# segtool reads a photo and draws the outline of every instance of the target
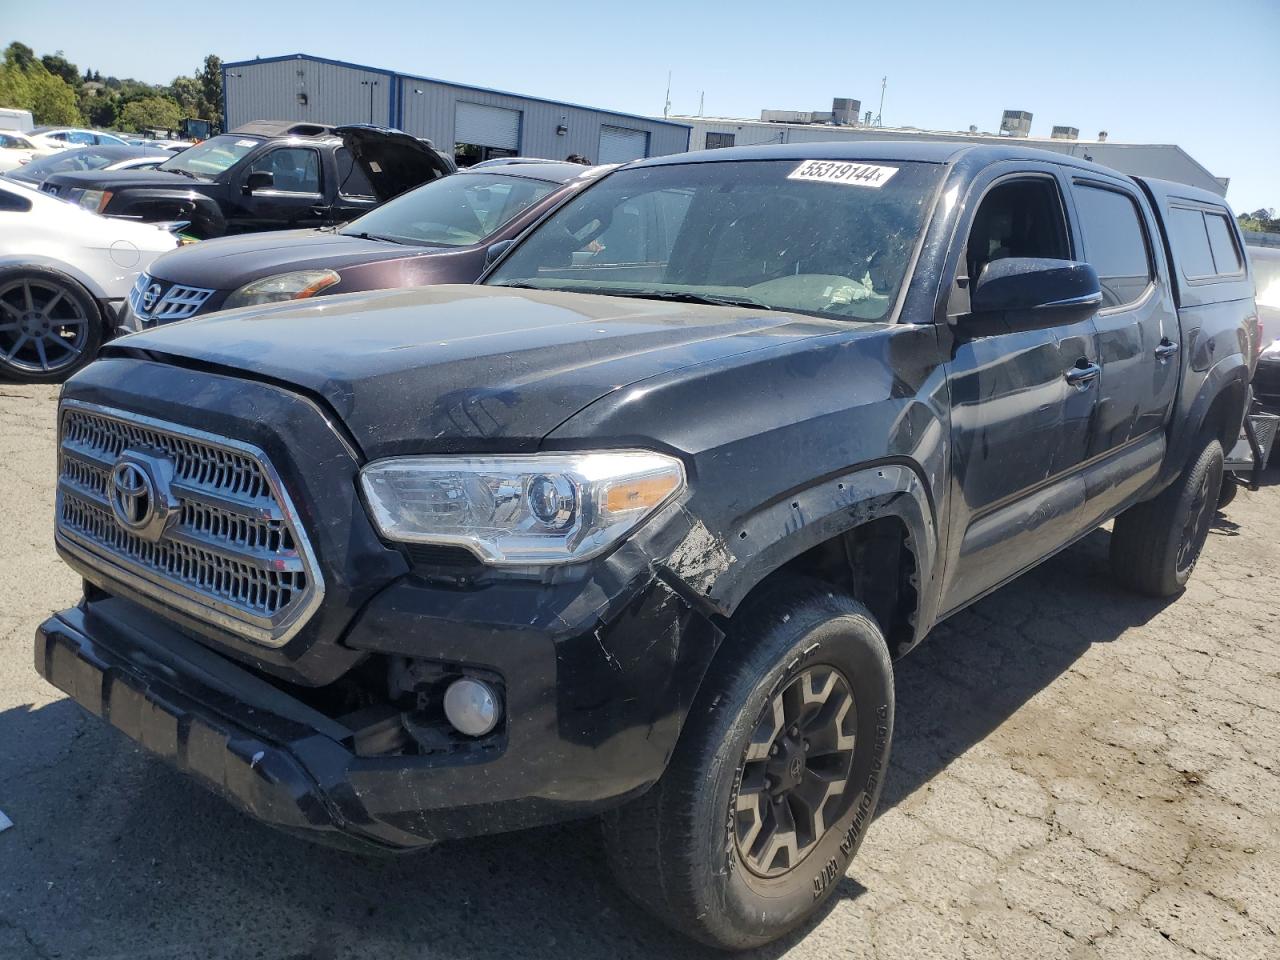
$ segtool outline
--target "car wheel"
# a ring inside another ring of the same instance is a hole
[[[1138,592],[1157,597],[1173,596],[1184,588],[1192,573],[1205,543],[1217,509],[1223,484],[1224,458],[1221,443],[1216,439],[1208,439],[1174,482],[1154,499],[1136,505],[1117,517],[1113,529],[1110,548],[1111,564],[1116,577]]]
[[[37,267],[0,271],[0,375],[6,379],[35,383],[61,381],[94,358],[103,340],[103,322],[95,300],[77,281],[54,269]]]
[[[834,892],[864,837],[878,802],[892,736],[894,689],[889,652],[880,629],[865,607],[848,595],[815,581],[781,577],[743,604],[700,691],[665,774],[646,794],[604,817],[605,845],[614,874],[627,893],[674,929],[720,949],[743,949],[767,943],[808,920]]]
[[[1224,475],[1222,486],[1219,495],[1217,505],[1218,509],[1222,510],[1234,500],[1239,490],[1240,484],[1236,480],[1231,477]]]

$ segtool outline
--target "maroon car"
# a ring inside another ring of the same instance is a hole
[[[605,171],[607,166],[587,167],[574,163],[516,158],[478,165],[420,186],[339,227],[249,234],[219,238],[180,248],[155,260],[149,273],[140,274],[121,318],[120,332],[130,332],[223,309],[330,294],[444,283],[471,283],[484,271],[488,251],[494,244],[511,239]]]

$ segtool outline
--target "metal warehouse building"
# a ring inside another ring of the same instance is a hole
[[[556,159],[579,153],[593,163],[611,163],[687,151],[690,129],[688,125],[457,84],[306,55],[297,54],[223,64],[224,114],[228,130],[254,120],[288,120],[335,124],[370,123],[399,128],[417,137],[425,137],[442,149],[452,144],[462,166],[494,157],[516,155]]]
[[[835,125],[827,123],[795,123],[764,120],[680,116],[674,118],[692,127],[689,150],[697,150],[721,147],[821,141],[891,140],[945,140],[981,143],[1022,144],[1035,148],[1059,152],[1094,161],[1131,176],[1148,176],[1188,184],[1225,196],[1228,183],[1226,178],[1217,177],[1177,145],[1124,143],[1107,140],[1085,140],[1020,136],[1015,138],[973,132],[929,131],[916,128],[893,128],[865,125]],[[765,111],[772,114],[783,111]]]

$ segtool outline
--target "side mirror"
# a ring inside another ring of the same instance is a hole
[[[485,262],[486,267],[491,265],[516,243],[514,239],[509,239],[494,243],[488,247],[486,251]]]
[[[242,188],[242,192],[247,195],[251,194],[260,189],[268,189],[274,187],[274,176],[272,172],[268,171],[255,171],[247,174]]]
[[[1012,311],[1034,311],[1053,314],[1085,316],[1097,311],[1104,301],[1097,272],[1090,264],[1074,261],[1043,258],[1006,258],[988,262],[970,292],[970,307],[972,314],[987,314]]]

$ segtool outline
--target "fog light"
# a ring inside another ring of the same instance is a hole
[[[495,728],[501,716],[501,707],[497,692],[488,683],[470,678],[462,678],[451,683],[445,693],[443,703],[446,718],[452,726],[464,735],[478,737],[486,735]]]

